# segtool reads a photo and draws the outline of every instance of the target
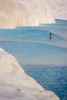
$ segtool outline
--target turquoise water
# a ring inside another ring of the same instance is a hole
[[[34,64],[32,63],[41,64],[52,64],[67,65],[67,42],[66,38],[67,32],[66,34],[67,29],[62,28],[62,26],[65,27],[67,27],[67,25],[66,21],[58,20],[57,21],[55,24],[43,25],[42,25],[38,27],[18,27],[15,29],[0,29],[0,40],[16,40],[16,42],[12,42],[12,41],[10,42],[0,41],[0,47],[1,47],[8,52],[12,54],[16,57],[19,62],[20,63],[24,63],[28,64],[30,63]],[[50,32],[52,31],[52,39],[51,41],[49,40],[50,36]],[[28,41],[29,39],[29,42],[20,42],[22,41],[18,42],[17,40],[23,40]],[[60,27],[60,28],[58,27],[59,25]],[[36,43],[33,43],[34,42]]]
[[[50,43],[57,44],[60,46],[60,45],[63,46],[67,46],[67,41],[65,40],[61,37],[56,35],[57,34],[52,34],[52,41],[49,40],[50,36],[50,32],[43,30],[37,29],[39,30],[33,29],[29,30],[31,29],[27,30],[14,30],[16,29],[9,30],[5,29],[7,30],[0,30],[0,40],[28,40],[41,41]]]
[[[27,64],[31,63],[34,64],[32,63],[36,64],[34,63],[39,64],[56,64],[63,65],[67,65],[67,49],[65,49],[61,48],[48,45],[44,44],[32,43],[16,42],[0,42],[0,47],[1,47],[9,53],[13,54],[17,59],[19,62],[20,63]]]
[[[67,88],[66,84],[67,80],[67,73],[66,75],[67,69],[67,21],[61,20],[56,20],[56,23],[54,24],[44,25],[44,24],[37,27],[18,27],[15,29],[0,29],[0,47],[2,48],[9,53],[16,57],[16,58],[21,65],[24,64],[28,65],[30,64],[32,65],[35,64],[40,66],[23,66],[25,72],[37,80],[38,84],[39,83],[46,89],[54,91],[61,99],[62,100],[67,100],[67,95],[66,97],[67,92]],[[50,36],[50,31],[52,34],[52,39],[51,41],[49,40]],[[11,41],[12,40],[16,40],[17,41]],[[17,40],[20,40],[19,43]],[[10,41],[6,41],[9,40],[11,40]],[[23,40],[25,41],[20,41]],[[41,65],[43,64],[44,66]],[[63,67],[58,67],[61,66]],[[46,63],[46,67],[45,65]],[[52,66],[54,67],[51,67]]]
[[[62,26],[65,27],[67,27],[67,21],[59,20],[57,20],[55,24],[43,25],[42,25],[38,27],[18,27],[15,29],[0,29],[0,40],[15,40],[17,41],[15,42],[10,42],[0,41],[0,47],[1,47],[8,52],[12,54],[16,57],[19,62],[19,63],[23,63],[30,64],[28,63],[44,64],[52,64],[67,65],[67,39],[66,41],[67,37],[66,38],[67,34],[67,29],[62,28]],[[29,40],[30,42],[19,42],[16,40]],[[52,38],[51,42],[49,39],[51,30],[52,32]],[[33,40],[35,43],[32,42]]]
[[[26,73],[32,77],[42,86],[43,86],[44,89],[53,91],[55,94],[59,96],[60,100],[67,100],[67,67],[63,67],[65,66],[61,67],[57,66],[56,68],[55,66],[53,67],[45,65],[36,65],[38,66],[34,65],[28,65],[26,66],[22,66],[22,67],[25,71]]]
[[[50,34],[50,32],[43,30],[37,30],[33,29],[35,30],[31,29],[33,30],[0,30],[0,40],[5,40],[3,39],[8,40],[31,40],[42,41],[51,42],[55,43],[54,42],[64,41],[63,40],[62,38],[57,36],[54,34],[53,33],[52,38],[53,36],[52,41],[49,40]]]
[[[60,46],[64,48],[64,47],[67,48],[67,24],[64,20],[65,24],[64,25],[63,20],[61,24],[60,25],[58,20],[58,23],[53,24],[49,24],[43,25],[36,27],[18,27],[15,29],[0,29],[0,40],[27,40],[34,41],[45,42],[50,43],[54,45],[58,45],[60,48]],[[49,40],[50,36],[50,31],[52,34],[52,40],[51,41]]]

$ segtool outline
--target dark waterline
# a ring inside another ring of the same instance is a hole
[[[28,65],[30,66],[25,65],[27,66],[23,66],[24,71],[29,75],[34,78],[37,82],[47,90],[51,90],[52,91],[58,96],[59,96],[60,100],[67,100],[67,67],[54,67],[40,66],[42,65],[38,66],[40,65],[36,66]]]

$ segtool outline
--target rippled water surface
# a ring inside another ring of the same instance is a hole
[[[44,66],[40,65],[35,66],[37,65],[33,66],[35,65],[28,65],[26,66],[22,66],[22,67],[25,71],[26,73],[32,77],[41,85],[46,89],[49,90],[53,91],[55,94],[59,96],[60,100],[67,100],[67,67],[63,67],[65,66],[61,67],[57,66],[56,68],[56,66],[52,66],[51,68],[51,66],[43,65]]]

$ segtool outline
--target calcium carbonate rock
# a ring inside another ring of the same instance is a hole
[[[21,67],[13,56],[7,53],[2,49],[0,47],[0,99],[3,100],[59,100],[59,99],[53,92],[45,90],[33,79],[27,75],[25,73]]]
[[[0,0],[0,28],[15,28],[17,26],[37,26],[41,24],[50,23],[54,23],[55,21],[53,17],[53,15],[48,4],[46,4],[46,0],[44,3],[44,0]]]

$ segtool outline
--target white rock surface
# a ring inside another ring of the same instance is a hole
[[[54,17],[58,19],[62,19],[67,20],[67,0],[44,0],[45,3],[45,1],[48,2],[49,5],[51,6]]]
[[[0,0],[0,28],[15,28],[17,26],[38,26],[40,24],[50,23],[54,23],[55,21],[53,17],[52,13],[48,4],[46,4],[46,0],[44,3],[44,0]]]
[[[7,53],[2,49],[0,47],[0,100],[59,100],[59,99],[53,92],[45,90],[37,83],[36,82],[36,81],[27,75],[25,73],[21,67],[13,56]]]

